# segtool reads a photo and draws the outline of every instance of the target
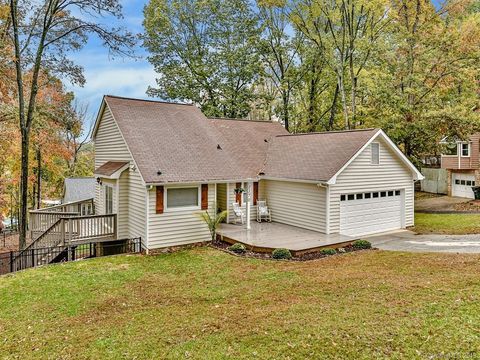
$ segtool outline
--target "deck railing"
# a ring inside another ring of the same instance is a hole
[[[93,213],[93,199],[89,199],[85,200],[72,202],[54,206],[36,210],[30,210],[29,225],[30,237],[32,241],[34,241],[61,218],[77,217],[81,215],[91,215],[85,212],[86,209],[90,209]]]

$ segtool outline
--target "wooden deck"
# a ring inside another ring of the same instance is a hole
[[[326,234],[297,227],[273,222],[271,223],[259,223],[252,221],[250,230],[246,230],[246,225],[222,224],[217,231],[218,236],[224,241],[232,244],[238,242],[242,243],[253,250],[259,252],[270,252],[277,248],[287,248],[295,255],[299,255],[329,247],[334,248],[345,246],[358,239],[349,236],[337,234]]]

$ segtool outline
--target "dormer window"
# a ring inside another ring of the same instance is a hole
[[[470,155],[470,144],[468,143],[461,143],[461,156],[464,157],[469,157]]]

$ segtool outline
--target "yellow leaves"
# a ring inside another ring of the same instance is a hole
[[[0,20],[2,21],[7,20],[10,15],[10,9],[8,5],[4,5],[0,4]]]
[[[284,0],[258,0],[257,3],[259,6],[268,8],[269,7],[282,7],[286,6],[286,1]]]

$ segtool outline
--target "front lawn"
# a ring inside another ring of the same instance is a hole
[[[411,229],[417,233],[426,234],[430,233],[447,234],[456,234],[460,235],[467,234],[480,234],[480,214],[441,214],[415,213],[415,226]]]
[[[323,359],[363,359],[386,358],[403,359],[476,358],[480,356],[480,255],[424,254],[372,251],[363,251],[306,262],[280,262],[236,257],[210,248],[197,248],[160,256],[121,256],[76,262],[30,270],[0,278],[0,359]]]

